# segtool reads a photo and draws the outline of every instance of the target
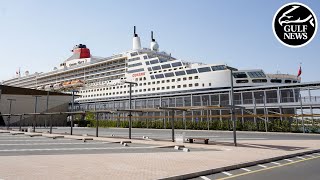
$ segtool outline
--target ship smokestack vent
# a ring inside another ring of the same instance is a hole
[[[134,31],[133,44],[133,48],[131,49],[136,50],[140,50],[141,48],[141,44],[140,37],[139,37],[137,33],[136,35],[136,26],[134,26]]]
[[[154,51],[159,51],[159,46],[157,42],[155,40],[153,35],[153,31],[151,31],[151,38],[150,49]]]

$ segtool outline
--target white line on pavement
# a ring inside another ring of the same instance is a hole
[[[211,179],[205,176],[201,176],[199,177],[205,180],[211,180]]]
[[[245,171],[249,172],[252,171],[246,168],[240,168]]]
[[[13,141],[46,141],[47,142],[51,140],[47,139],[44,139],[40,140],[41,139],[37,140],[0,140],[1,141],[10,141],[8,142]],[[73,139],[71,139],[59,139],[59,141],[69,141]],[[57,141],[56,139],[55,141]]]
[[[228,176],[232,176],[232,174],[228,172],[224,172],[226,171],[222,172],[224,174]]]
[[[297,158],[305,160],[306,158],[299,156]]]
[[[276,162],[270,162],[277,165],[280,165],[280,163]]]
[[[92,142],[82,143],[84,142],[80,143],[77,142],[73,143],[36,143],[20,144],[0,144],[0,146],[14,146],[18,145],[16,146],[23,145],[61,145],[59,144],[64,145],[69,144],[73,145],[74,144],[87,144],[85,145],[90,144],[107,144],[110,142]]]
[[[124,149],[150,149],[155,147],[129,147],[131,148],[125,147],[92,147],[90,148],[59,148],[41,149],[8,149],[0,150],[0,152],[15,152],[32,151],[62,151],[79,150],[110,150],[114,150],[119,149],[117,150]]]
[[[283,159],[290,162],[293,162],[293,160],[287,159]]]
[[[267,168],[267,166],[259,164],[260,165],[256,165],[263,168]]]
[[[307,155],[305,156],[312,157],[316,157],[312,155]]]

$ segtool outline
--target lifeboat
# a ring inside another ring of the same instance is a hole
[[[39,90],[43,90],[45,88],[42,86],[40,86],[35,89]]]
[[[44,90],[49,91],[53,89],[53,85],[46,85],[44,88]]]
[[[74,87],[83,87],[84,85],[84,81],[80,80],[72,80],[71,82],[71,86]]]
[[[63,87],[61,83],[57,83],[53,85],[53,89],[55,90],[59,90]]]
[[[62,86],[65,88],[67,88],[71,86],[71,81],[67,81],[67,82],[62,83]]]

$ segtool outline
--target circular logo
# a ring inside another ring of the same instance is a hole
[[[303,47],[309,43],[314,37],[317,31],[317,19],[313,11],[307,6],[301,3],[293,2],[295,3],[290,3],[286,4],[280,8],[278,10],[274,16],[273,21],[273,30],[274,34],[280,42],[286,46],[293,48]]]

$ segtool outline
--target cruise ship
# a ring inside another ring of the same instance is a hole
[[[170,54],[159,50],[159,45],[153,36],[153,32],[151,32],[151,37],[150,48],[142,48],[140,38],[136,32],[136,28],[134,26],[133,40],[132,49],[109,57],[97,57],[92,55],[86,45],[80,44],[75,46],[72,51],[73,55],[49,72],[32,74],[27,71],[24,74],[8,80],[2,81],[3,85],[36,89],[40,90],[69,92],[73,90],[77,90],[78,97],[75,101],[82,102],[91,102],[104,101],[112,99],[127,98],[129,95],[129,84],[125,82],[133,82],[138,83],[132,86],[132,93],[134,96],[168,94],[186,92],[197,92],[218,89],[225,89],[230,88],[231,78],[235,88],[240,87],[248,87],[290,83],[299,83],[301,79],[295,75],[281,74],[267,74],[261,69],[240,70],[225,64],[209,64],[188,62],[174,57]],[[233,78],[230,77],[232,72]]]

